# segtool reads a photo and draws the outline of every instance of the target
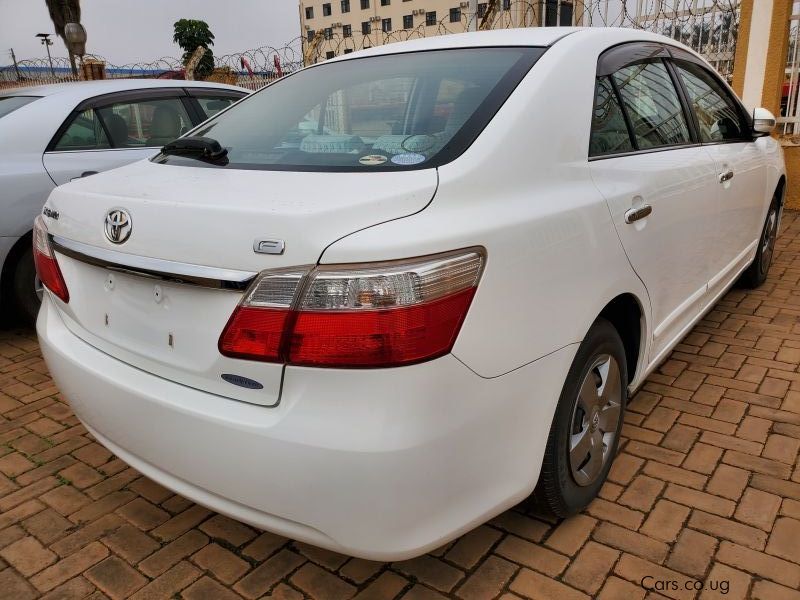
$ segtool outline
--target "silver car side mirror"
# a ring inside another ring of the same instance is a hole
[[[753,120],[753,131],[755,135],[759,137],[771,134],[776,125],[776,120],[773,114],[768,109],[761,107],[754,109],[752,114]]]

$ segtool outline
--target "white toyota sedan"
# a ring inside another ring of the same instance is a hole
[[[558,517],[577,513],[596,496],[615,458],[627,398],[736,280],[755,287],[767,278],[782,208],[785,174],[781,148],[769,135],[775,120],[765,109],[746,110],[724,81],[696,54],[670,39],[634,30],[533,28],[438,37],[372,48],[302,70],[241,101],[162,150],[155,158],[62,186],[51,194],[33,235],[37,267],[48,292],[37,322],[42,351],[55,381],[89,431],[118,456],[155,481],[205,506],[252,525],[337,551],[374,559],[397,559],[423,554],[531,496]]]

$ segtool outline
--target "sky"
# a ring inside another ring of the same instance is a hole
[[[87,52],[105,57],[109,63],[120,65],[137,62],[150,62],[165,56],[178,58],[182,52],[172,41],[174,22],[181,18],[201,19],[207,22],[215,37],[215,43],[212,49],[216,55],[224,55],[264,46],[281,47],[300,35],[298,0],[81,0],[81,21],[87,31]],[[13,48],[18,60],[46,57],[46,51],[34,34],[54,31],[44,0],[0,0],[0,66],[12,63],[9,50]],[[55,37],[51,50],[54,56],[68,56],[63,42]]]

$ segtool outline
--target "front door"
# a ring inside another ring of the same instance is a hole
[[[695,116],[700,140],[715,163],[718,178],[717,193],[719,209],[717,223],[719,243],[711,250],[712,273],[709,283],[710,296],[715,296],[725,288],[732,278],[749,263],[760,235],[765,207],[766,167],[762,154],[749,132],[749,127],[738,103],[718,78],[702,65],[684,60],[674,60],[676,70],[684,85]]]

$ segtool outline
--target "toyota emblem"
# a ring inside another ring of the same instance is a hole
[[[105,219],[104,228],[105,235],[108,240],[115,244],[120,244],[125,242],[130,237],[132,230],[132,223],[130,215],[126,210],[119,208],[113,208],[107,212]]]

